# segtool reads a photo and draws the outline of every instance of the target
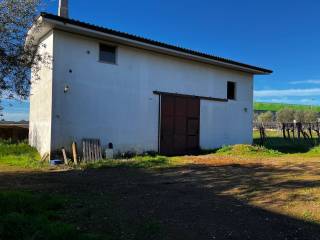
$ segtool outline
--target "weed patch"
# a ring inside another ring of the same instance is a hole
[[[12,143],[8,141],[0,141],[0,164],[4,164],[10,166],[14,166],[26,168],[37,168],[42,166],[42,165],[39,160],[40,160],[40,156],[37,151],[37,150],[31,147],[26,143],[23,142],[19,143]]]
[[[162,156],[137,156],[130,159],[104,160],[103,160],[91,163],[86,163],[82,164],[83,169],[84,168],[101,168],[120,167],[143,168],[148,168],[167,167],[172,166],[174,161],[168,157]]]
[[[220,154],[235,155],[245,155],[243,156],[250,155],[248,156],[252,155],[277,156],[281,155],[281,153],[275,150],[265,148],[265,147],[240,144],[239,145],[227,146],[222,147],[222,148],[217,150],[216,153]]]

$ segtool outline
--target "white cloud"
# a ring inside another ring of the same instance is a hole
[[[301,103],[310,104],[314,103],[314,100],[312,99],[304,98],[299,100]]]
[[[290,103],[293,101],[291,99],[287,98],[274,98],[270,99],[270,102],[277,103]]]
[[[315,79],[311,79],[311,80],[294,81],[290,82],[290,84],[320,84],[320,80]]]
[[[255,90],[254,92],[254,96],[257,97],[296,97],[315,96],[320,96],[320,88],[310,88],[308,89],[294,89],[274,90]]]

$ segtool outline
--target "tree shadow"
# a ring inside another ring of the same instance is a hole
[[[315,146],[319,143],[317,139],[313,139],[308,141],[302,138],[303,139],[296,139],[298,138],[292,139],[285,139],[281,137],[267,137],[265,143],[262,145],[266,148],[278,151],[282,153],[305,153],[309,151]],[[257,145],[261,144],[260,143],[260,139],[254,139],[253,143]]]
[[[273,203],[267,201],[270,194],[283,190],[289,191],[309,187],[320,187],[320,181],[286,179],[285,176],[289,174],[301,175],[307,172],[311,174],[319,174],[311,169],[307,169],[302,165],[296,168],[280,167],[274,168],[261,165],[239,165],[235,164],[220,166],[192,165],[152,170],[137,168],[118,168],[96,169],[83,171],[22,173],[0,173],[0,187],[8,189],[24,189],[69,195],[73,202],[68,208],[68,221],[76,224],[82,229],[86,229],[92,232],[110,232],[110,224],[125,224],[125,226],[133,225],[143,219],[156,219],[163,231],[161,235],[148,235],[144,237],[138,237],[128,234],[125,239],[265,239],[319,239],[320,228],[318,224],[307,222],[273,212],[251,205],[250,200],[260,198],[265,201],[265,205]],[[235,189],[239,190],[244,198],[238,199],[228,192]],[[291,200],[304,201],[304,195],[293,195]],[[107,201],[107,197],[113,199],[113,204]],[[127,230],[123,228],[115,228],[122,232]],[[109,213],[111,207],[113,214]]]

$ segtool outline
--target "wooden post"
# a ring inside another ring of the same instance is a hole
[[[294,140],[295,138],[295,124],[292,124],[292,134]]]
[[[298,138],[300,141],[302,129],[302,125],[299,121],[298,123],[296,123],[297,128],[297,132]]]
[[[263,146],[265,142],[266,139],[264,138],[266,138],[264,126],[262,124],[260,127],[259,125],[260,139],[260,145]]]
[[[312,130],[311,124],[309,122],[308,128],[309,134],[311,138],[312,139],[313,139]]]
[[[72,151],[74,164],[78,165],[76,164],[78,164],[77,157],[77,147],[75,142],[73,142],[72,145]]]
[[[86,162],[87,161],[86,156],[87,156],[86,147],[86,141],[84,140],[82,141],[83,149],[83,161]]]
[[[62,151],[64,162],[67,166],[68,163],[68,160],[66,154],[66,152],[64,148],[62,148]]]
[[[284,123],[282,123],[282,127],[283,137],[285,140],[286,136],[286,124]]]
[[[287,129],[287,136],[289,140],[291,138],[290,133],[290,129],[288,125],[286,131]]]
[[[320,130],[319,123],[316,123],[314,127],[314,131],[317,133],[318,141],[320,138]]]

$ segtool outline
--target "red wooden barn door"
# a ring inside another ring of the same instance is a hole
[[[196,98],[180,96],[168,95],[161,95],[161,121],[160,152],[161,154],[170,155],[178,155],[182,154],[191,153],[199,150],[199,132],[200,110],[200,99]]]

